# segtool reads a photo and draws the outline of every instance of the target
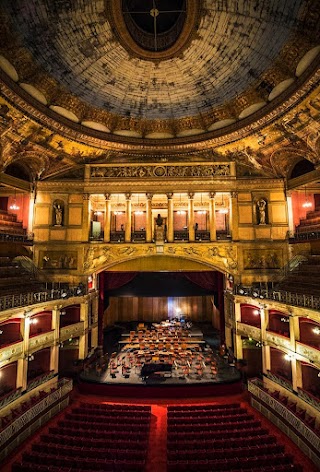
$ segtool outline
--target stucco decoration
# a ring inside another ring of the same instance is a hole
[[[156,245],[137,244],[135,245],[123,245],[119,246],[111,245],[107,245],[96,247],[89,247],[85,252],[83,268],[86,273],[90,273],[101,270],[126,261],[131,258],[132,259],[154,255],[158,257],[169,256],[187,259],[202,263],[212,268],[231,273],[236,274],[238,269],[237,254],[237,248],[234,246],[220,244],[215,246],[205,244],[205,245],[182,244],[178,246],[169,244],[163,246],[163,250],[160,254],[156,249]]]

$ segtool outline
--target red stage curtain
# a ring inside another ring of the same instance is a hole
[[[102,288],[105,290],[113,290],[121,287],[132,281],[136,276],[138,272],[134,271],[136,272],[105,272],[104,275],[104,286],[100,288]]]
[[[216,273],[212,271],[207,271],[203,272],[181,272],[181,274],[185,276],[188,280],[204,289],[209,291],[212,292],[218,288],[216,284]]]

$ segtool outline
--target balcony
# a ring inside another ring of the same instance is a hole
[[[54,331],[48,331],[50,332],[41,333],[30,337],[29,342],[28,348],[31,352],[32,351],[44,348],[49,346],[53,344],[54,338]]]
[[[36,401],[34,405],[15,419],[1,432],[0,439],[0,463],[18,446],[29,436],[34,433],[37,429],[41,427],[50,419],[65,408],[69,403],[69,395],[73,387],[72,381],[68,379],[62,379],[57,382],[56,387],[51,389],[52,390],[43,397],[39,397],[39,401]],[[21,393],[20,389],[16,391],[21,397]]]
[[[320,436],[306,424],[293,412],[270,394],[264,386],[263,382],[258,379],[248,380],[248,390],[251,394],[251,405],[255,408],[289,436],[289,438],[295,442],[308,456],[320,468],[320,459],[319,455],[320,447]]]
[[[291,343],[290,338],[274,332],[267,331],[266,334],[266,340],[269,345],[276,347],[282,347],[286,349],[291,349]]]
[[[237,322],[237,334],[252,338],[258,341],[261,340],[261,329],[250,325],[239,322]]]
[[[80,290],[79,287],[74,287],[70,288],[62,288],[49,290],[38,292],[31,292],[4,296],[0,297],[0,312],[9,309],[32,305],[39,303],[45,302],[49,302],[54,300],[65,299],[72,297],[78,297],[82,296],[86,293],[86,289],[82,286]]]
[[[80,336],[84,334],[84,322],[82,321],[77,323],[76,323],[65,327],[60,329],[60,342],[63,342],[71,338],[74,338]]]
[[[19,358],[22,353],[23,349],[23,341],[18,341],[0,348],[0,363],[1,363],[10,359],[14,359]]]
[[[309,346],[298,341],[296,341],[296,353],[299,354],[304,357],[308,360],[319,365],[320,367],[320,350],[317,349],[311,346]]]

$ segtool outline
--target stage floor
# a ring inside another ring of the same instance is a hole
[[[175,350],[157,350],[158,342],[152,344],[156,346],[152,356],[148,350],[140,350],[136,334],[130,337],[130,333],[121,335],[118,352],[113,355],[107,364],[96,363],[82,373],[79,380],[83,383],[96,384],[114,387],[185,387],[213,386],[241,383],[241,374],[235,366],[229,363],[227,357],[221,357],[216,350],[206,342],[201,329],[197,326],[193,326],[179,346],[184,344],[184,349],[179,348]],[[145,377],[140,374],[144,372],[144,365],[147,369],[154,367],[154,372],[150,375]],[[169,363],[172,365],[171,369],[165,369]],[[147,351],[150,355],[147,363]]]

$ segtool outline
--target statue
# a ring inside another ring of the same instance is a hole
[[[55,219],[55,225],[58,226],[62,226],[63,212],[63,210],[60,204],[55,204],[54,207],[55,215],[54,213]]]
[[[161,227],[163,223],[163,219],[159,213],[156,219],[156,225],[159,227]]]
[[[259,212],[259,224],[262,225],[266,224],[266,207],[267,203],[264,199],[260,199],[257,203],[258,208]]]

